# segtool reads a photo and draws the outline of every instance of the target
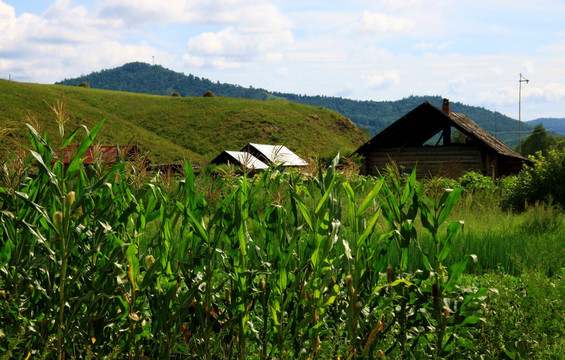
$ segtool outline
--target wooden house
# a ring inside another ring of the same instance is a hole
[[[522,156],[483,129],[462,113],[450,113],[449,99],[444,99],[441,110],[427,102],[422,104],[386,128],[354,152],[363,158],[361,172],[368,175],[374,175],[386,169],[386,165],[393,162],[400,168],[409,171],[416,168],[418,178],[437,176],[457,179],[469,171],[476,171],[494,178],[518,173],[524,164],[531,161]],[[465,136],[453,137],[455,129]]]
[[[82,157],[83,164],[87,166],[92,165],[97,161],[104,163],[113,164],[122,161],[128,161],[130,162],[138,160],[142,155],[138,147],[134,145],[132,146],[89,146]],[[61,151],[57,152],[57,157],[62,157],[63,164],[69,165],[72,159],[75,155],[77,151],[77,147],[73,146],[69,146]],[[54,162],[58,159],[53,158],[52,162]]]

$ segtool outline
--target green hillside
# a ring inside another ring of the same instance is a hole
[[[47,133],[54,144],[61,141],[54,115],[50,107],[55,106],[63,90],[63,102],[71,117],[65,126],[68,134],[81,124],[90,128],[106,117],[106,123],[97,138],[102,145],[117,145],[136,144],[144,151],[149,151],[149,156],[154,163],[161,162],[180,161],[186,158],[194,163],[201,164],[208,162],[223,150],[239,150],[249,142],[275,144],[283,144],[303,157],[324,157],[340,151],[346,155],[357,149],[368,138],[351,121],[333,111],[282,101],[262,101],[221,97],[196,97],[186,98],[130,93],[69,86],[32,84],[0,80],[0,126],[20,136],[25,135],[24,124],[31,121]],[[6,140],[1,143],[4,151],[14,146]]]
[[[319,107],[323,107],[337,112],[349,118],[358,126],[366,129],[373,136],[395,121],[425,101],[441,108],[442,96],[413,96],[395,101],[359,101],[338,97],[301,95],[277,92],[270,92],[263,89],[251,88],[211,81],[191,74],[187,75],[170,70],[158,65],[154,65],[138,62],[134,62],[112,69],[104,70],[76,78],[63,80],[58,84],[75,85],[85,82],[94,88],[162,95],[170,95],[175,91],[179,92],[182,96],[199,97],[208,90],[213,91],[216,95],[224,97],[245,98],[263,100],[284,100]],[[491,111],[484,108],[467,105],[458,102],[451,98],[451,111],[463,113],[502,141],[513,147],[518,144],[518,121],[500,113]],[[526,137],[533,129],[532,125],[522,122],[522,138]]]

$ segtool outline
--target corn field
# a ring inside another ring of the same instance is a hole
[[[389,176],[373,180],[342,175],[337,166],[339,158],[313,176],[274,168],[253,177],[240,176],[216,195],[214,202],[195,186],[195,176],[189,163],[184,176],[169,183],[159,176],[146,177],[134,164],[98,162],[87,169],[80,160],[103,125],[103,121],[91,130],[81,127],[67,137],[61,148],[77,144],[75,156],[66,164],[56,156],[57,150],[32,127],[28,127],[30,143],[27,157],[12,156],[3,160],[0,196],[0,359],[309,359],[430,358],[461,357],[474,353],[482,319],[482,303],[488,289],[463,287],[458,280],[475,256],[469,255],[446,267],[445,261],[462,222],[447,220],[462,190],[447,190],[433,199],[427,197],[413,174],[404,182]],[[419,245],[422,230],[435,244],[424,251]],[[420,257],[424,268],[409,272],[409,258]]]

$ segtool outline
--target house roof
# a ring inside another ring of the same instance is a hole
[[[427,102],[425,102],[386,128],[358,149],[355,153],[362,154],[372,148],[393,148],[416,147],[421,146],[433,136],[446,127],[450,126],[454,127],[470,138],[477,141],[484,146],[501,155],[522,160],[530,161],[512,149],[482,128],[465,115],[460,113],[452,113],[447,114],[441,110]]]
[[[99,155],[102,161],[113,161],[117,159],[119,153],[123,161],[134,154],[139,153],[139,149],[134,145],[130,146],[92,146],[88,147],[86,151],[82,157],[84,165],[91,165],[95,163]],[[69,164],[71,160],[75,155],[77,151],[77,146],[69,146],[60,151],[56,152],[58,157],[63,157],[63,164]],[[55,157],[52,161],[56,161]]]
[[[276,165],[293,166],[306,166],[309,164],[286,147],[282,145],[270,145],[262,144],[250,143],[244,147],[241,151],[247,151],[252,153],[263,160]]]
[[[251,154],[247,152],[239,151],[224,151],[214,159],[210,162],[217,164],[228,163],[238,163],[244,166],[248,169],[259,170],[263,170],[268,169],[268,165],[261,161]]]

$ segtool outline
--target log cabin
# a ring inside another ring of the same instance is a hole
[[[362,158],[361,174],[376,175],[386,169],[386,165],[394,163],[400,170],[411,171],[415,168],[419,179],[433,176],[457,179],[471,170],[496,178],[518,173],[525,163],[532,163],[529,159],[522,156],[489,133],[463,114],[450,112],[449,100],[444,98],[441,110],[427,102],[425,102],[386,128],[354,152]],[[453,136],[458,130],[458,136]]]

